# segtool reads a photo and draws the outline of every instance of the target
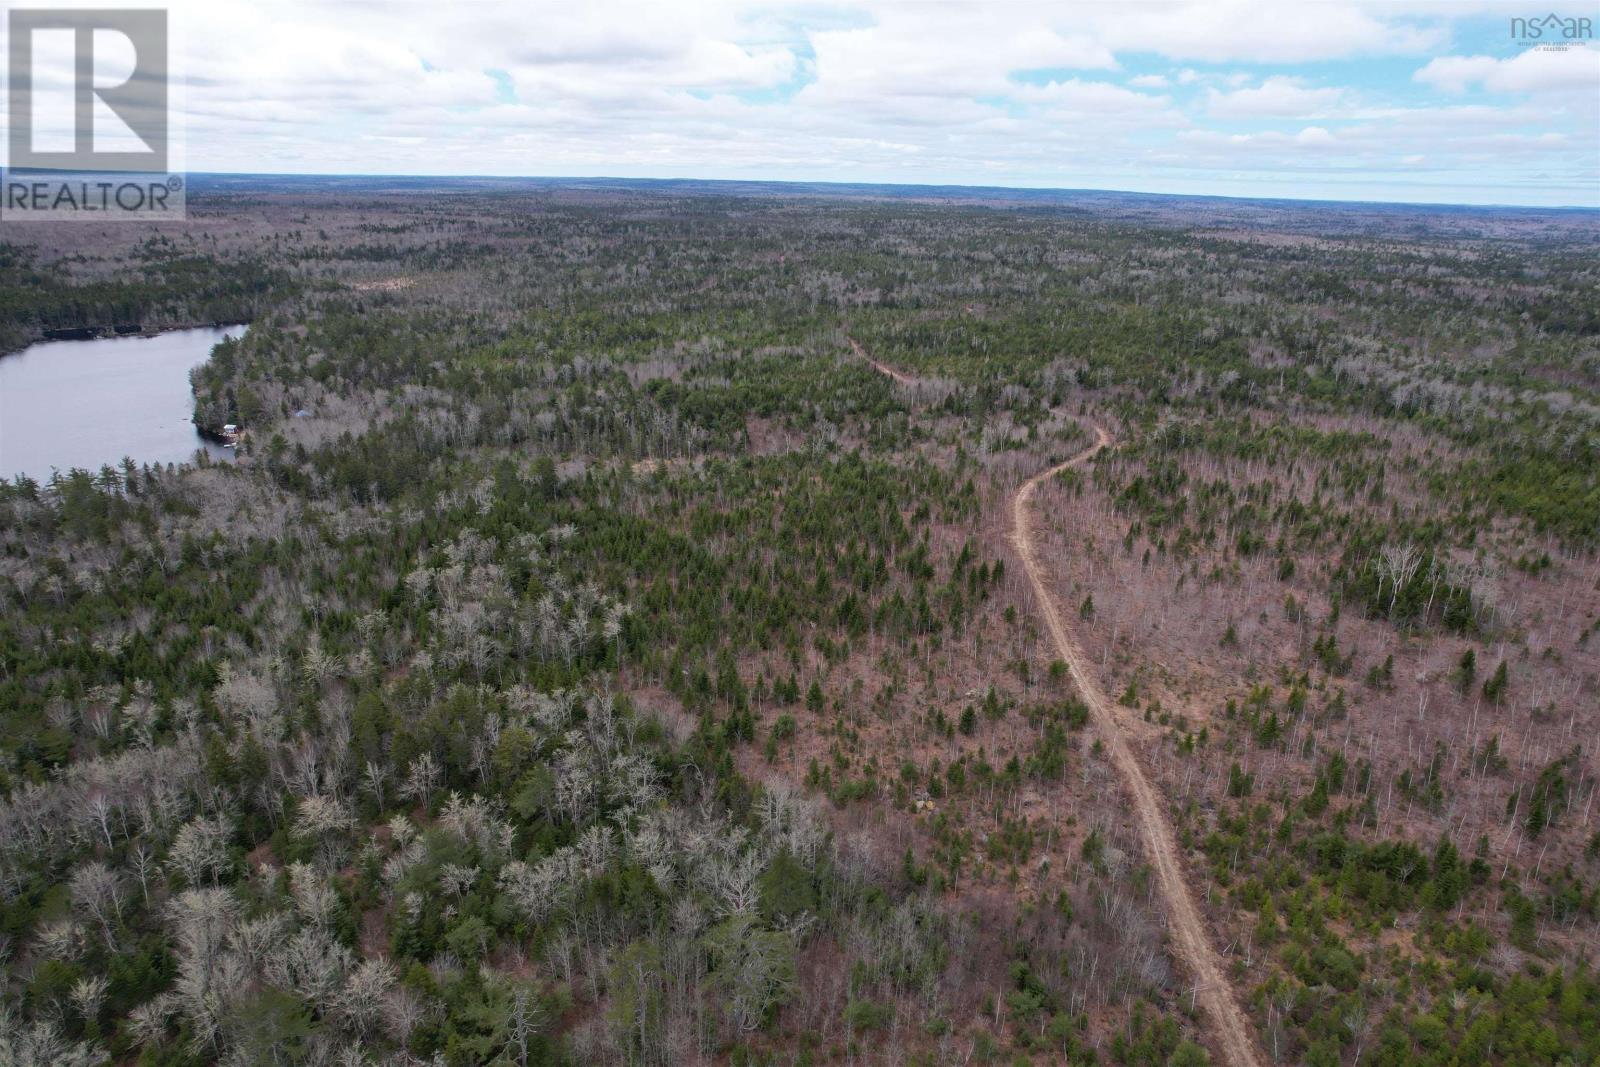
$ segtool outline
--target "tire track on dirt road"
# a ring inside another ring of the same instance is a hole
[[[1145,850],[1155,870],[1157,889],[1164,902],[1176,956],[1188,970],[1211,1030],[1214,1048],[1228,1067],[1262,1067],[1250,1024],[1241,1008],[1186,881],[1175,836],[1162,804],[1117,723],[1117,714],[1095,677],[1089,661],[1064,622],[1038,556],[1031,527],[1030,503],[1039,486],[1063,471],[1086,463],[1112,443],[1109,433],[1095,425],[1097,441],[1086,450],[1028,479],[1012,498],[1012,542],[1030,580],[1040,614],[1086,705],[1134,804]]]

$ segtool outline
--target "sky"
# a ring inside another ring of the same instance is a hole
[[[1324,199],[1600,207],[1600,44],[1592,34],[1564,47],[1553,23],[1538,44],[1512,37],[1512,17],[1586,18],[1600,28],[1600,3],[1305,0],[1176,2],[803,3],[399,2],[315,3],[207,0],[170,6],[183,166],[190,171],[591,176],[961,184]],[[66,72],[37,71],[41,93]]]

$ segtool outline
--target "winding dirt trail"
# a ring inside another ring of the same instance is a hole
[[[1012,526],[1010,538],[1029,578],[1039,611],[1105,746],[1133,801],[1143,843],[1156,874],[1156,886],[1167,911],[1174,953],[1188,972],[1210,1027],[1213,1047],[1224,1067],[1264,1067],[1250,1024],[1239,1003],[1185,878],[1176,838],[1161,801],[1119,727],[1115,708],[1101,689],[1089,661],[1064,622],[1038,556],[1031,526],[1030,502],[1039,486],[1064,470],[1083,465],[1113,442],[1105,428],[1095,425],[1096,442],[1073,457],[1031,477],[1016,492],[1012,500]],[[901,385],[915,385],[918,379],[871,357],[856,340],[847,338],[857,356]]]
[[[889,365],[874,359],[854,338],[848,338],[849,343],[857,356],[865,361],[876,370],[900,384],[909,386],[917,384],[917,379]]]
[[[1250,1025],[1236,999],[1184,876],[1177,841],[1160,799],[1119,728],[1116,711],[1097,682],[1090,663],[1066,626],[1038,556],[1031,526],[1030,502],[1039,486],[1062,471],[1086,463],[1112,442],[1108,432],[1096,425],[1097,442],[1075,456],[1028,479],[1013,496],[1011,538],[1033,588],[1038,609],[1063,660],[1132,799],[1144,844],[1156,874],[1157,888],[1166,906],[1175,953],[1197,987],[1196,999],[1204,1009],[1221,1062],[1232,1067],[1261,1067],[1263,1061],[1258,1054]]]

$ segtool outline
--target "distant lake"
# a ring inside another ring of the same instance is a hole
[[[116,468],[126,456],[139,465],[193,462],[198,449],[217,459],[231,459],[233,452],[203,438],[194,428],[190,370],[208,359],[212,348],[223,339],[240,337],[248,327],[236,326],[180,330],[149,336],[41,342],[15,354],[0,356],[0,479],[25,474],[43,483],[55,467],[64,473],[74,467],[96,472],[105,464]]]

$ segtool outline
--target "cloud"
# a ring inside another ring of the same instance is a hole
[[[1168,111],[1169,97],[1138,92],[1106,82],[1069,79],[1062,81],[1051,81],[1044,84],[1024,84],[1013,87],[1008,94],[1009,99],[1020,103],[1042,105],[1051,111],[1101,116],[1117,116],[1124,119],[1136,116],[1178,118]]]
[[[1293,134],[1280,131],[1267,131],[1251,133],[1227,133],[1211,130],[1194,130],[1184,131],[1178,135],[1180,140],[1196,145],[1211,148],[1239,148],[1288,150],[1325,148],[1341,144],[1341,140],[1324,127],[1308,126]]]
[[[1014,71],[1056,69],[1113,70],[1118,64],[1109,48],[1082,35],[1058,29],[1045,20],[1029,25],[1021,20],[1002,18],[979,6],[943,3],[910,7],[891,5],[872,10],[872,25],[815,31],[807,35],[815,58],[816,80],[804,89],[808,102],[859,105],[878,107],[885,99],[974,97],[1005,92]]]
[[[1494,58],[1439,54],[1450,38],[1505,30],[1497,9],[1406,0],[1326,0],[1285,8],[1254,0],[1148,0],[1144,3],[1087,5],[1066,0],[1000,5],[961,0],[914,6],[878,0],[683,0],[670,5],[622,0],[603,5],[476,0],[469,10],[421,0],[346,0],[338,4],[277,0],[173,0],[177,64],[187,76],[188,163],[196,169],[738,177],[959,182],[1296,193],[1310,177],[1358,174],[1369,194],[1392,182],[1440,181],[1431,199],[1446,199],[1488,176],[1558,202],[1593,202],[1600,187],[1600,123],[1593,122],[1594,50]],[[1404,70],[1372,57],[1418,55]],[[1440,92],[1476,94],[1439,107]]]
[[[1221,118],[1309,117],[1325,113],[1338,105],[1344,96],[1344,91],[1337,88],[1309,88],[1298,78],[1286,76],[1271,76],[1254,88],[1225,92],[1208,90],[1207,110],[1210,115]]]
[[[1155,52],[1174,59],[1213,62],[1244,61],[1286,63],[1337,59],[1357,55],[1414,54],[1437,48],[1448,40],[1446,29],[1434,23],[1382,18],[1367,4],[1332,2],[1286,4],[1246,0],[1210,0],[1175,4],[1108,5],[1090,16],[1104,41],[1115,50]]]
[[[1453,94],[1460,94],[1475,86],[1494,92],[1511,93],[1537,93],[1582,91],[1600,95],[1600,47],[1576,47],[1568,49],[1531,48],[1510,59],[1498,59],[1488,56],[1447,56],[1434,59],[1414,74],[1414,80]]]

